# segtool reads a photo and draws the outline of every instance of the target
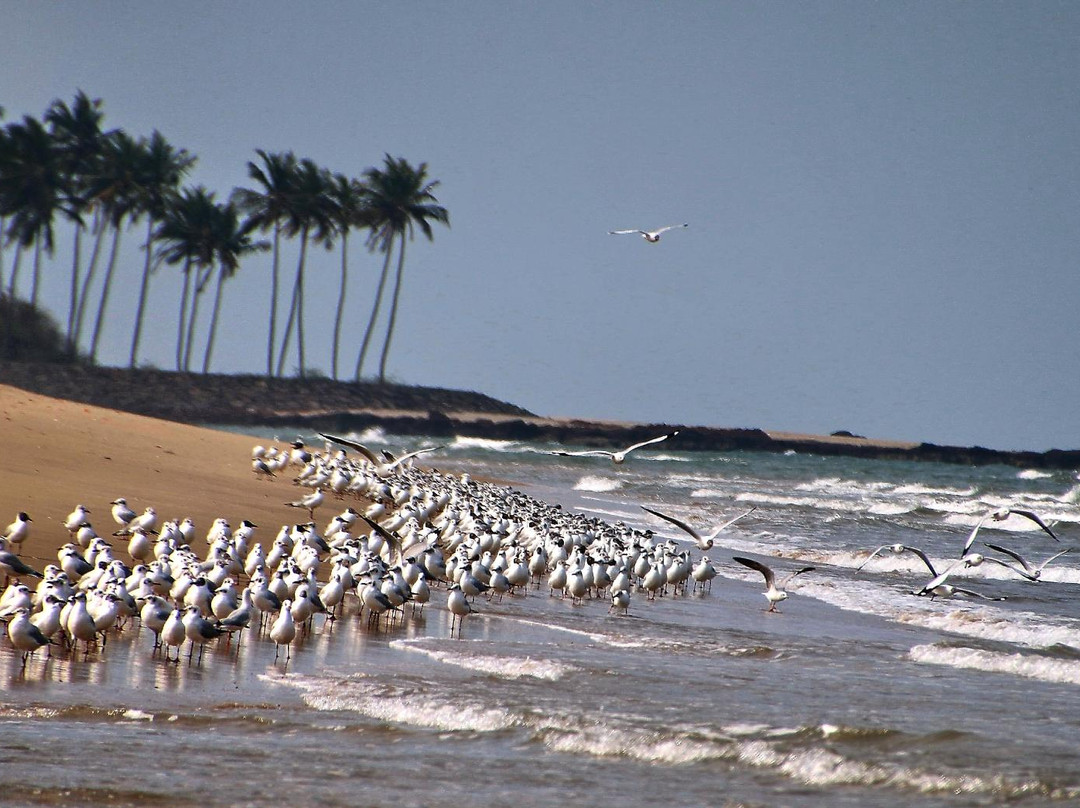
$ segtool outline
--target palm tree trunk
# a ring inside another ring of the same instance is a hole
[[[200,276],[198,272],[192,296],[192,303],[184,353],[183,372],[189,371],[192,348],[197,320],[197,314],[199,301],[214,267],[210,266]]]
[[[403,233],[399,240],[399,257],[386,336],[379,366],[379,383],[385,383],[385,371],[392,338],[396,322],[400,291],[402,283],[406,241]]]
[[[66,347],[69,354],[75,354],[74,335],[75,316],[78,304],[79,286],[79,280],[81,268],[81,248],[82,234],[85,227],[80,221],[75,227],[73,256],[69,308],[66,337]]]
[[[183,349],[188,303],[191,273],[191,260],[187,259],[184,266],[183,273],[184,277],[180,304],[181,304],[179,320],[176,354],[176,367],[177,371],[183,370],[182,363]]]
[[[119,222],[114,227],[114,236],[109,261],[103,283],[99,306],[92,337],[89,357],[91,364],[96,364],[97,350],[101,333],[103,329],[104,315],[106,310],[120,242],[122,233],[122,228]]]
[[[283,375],[285,358],[291,338],[294,324],[302,317],[302,286],[303,270],[305,261],[308,231],[306,227],[301,231],[301,247],[290,307],[290,311],[280,349],[277,368],[277,376]],[[298,373],[302,378],[304,374],[303,362],[302,329],[302,323],[298,329],[300,345],[298,351],[301,362]]]
[[[358,357],[354,377],[355,381],[360,381],[365,358],[378,316],[386,280],[388,276],[389,264],[392,256],[393,238],[392,235],[386,252],[372,311],[364,336]]]
[[[219,272],[217,280],[214,305],[211,317],[209,334],[208,336],[202,369],[202,373],[206,375],[209,371],[210,363],[215,340],[218,321],[223,290],[223,282],[225,275],[225,271],[223,267]]]
[[[89,297],[89,290],[98,264],[100,249],[107,226],[101,222],[99,212],[95,210],[95,218],[94,229],[96,233],[95,242],[87,272],[84,278],[77,308],[75,324],[74,344],[77,349],[81,336],[85,311],[85,307]]]
[[[148,215],[147,239],[145,245],[146,255],[141,282],[136,314],[136,318],[129,361],[129,367],[134,368],[136,363],[148,290],[149,279],[151,270],[153,239],[153,229],[154,221],[153,217]]]
[[[276,373],[279,377],[283,375],[285,358],[291,339],[297,305],[298,293],[298,281],[294,280],[293,290],[290,305],[290,310],[279,351]]]
[[[13,262],[11,275],[9,280],[8,295],[11,300],[15,301],[17,280],[20,268],[23,251],[23,247],[20,241],[17,241],[15,254]]]
[[[33,269],[30,302],[33,307],[37,306],[38,287],[40,278],[42,245],[39,238],[35,243],[34,265]]]
[[[276,323],[279,289],[280,224],[275,222],[274,231],[271,294],[267,358],[267,377],[274,377],[273,358],[275,348],[276,328]]]
[[[348,269],[347,265],[348,233],[347,229],[342,232],[342,251],[341,276],[338,302],[336,312],[333,338],[332,355],[332,378],[338,381],[338,364],[340,336],[346,293]]]
[[[306,227],[302,238],[300,264],[297,281],[298,286],[297,307],[297,332],[299,377],[304,379],[306,367],[304,332],[304,272],[303,268],[305,261],[308,242]]]
[[[4,232],[6,221],[4,217],[0,215],[0,292],[2,292],[3,286],[3,260],[4,250],[5,234]]]

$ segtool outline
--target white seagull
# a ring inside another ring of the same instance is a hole
[[[22,543],[29,535],[31,519],[26,512],[19,512],[15,520],[6,527],[3,537],[10,545],[16,548],[20,547]]]
[[[1002,508],[988,511],[976,524],[965,542],[961,556],[966,555],[974,541],[980,529],[987,520],[1000,521],[1005,521],[1010,515],[1015,514],[1029,519],[1035,523],[1056,541],[1061,541],[1034,511],[1012,508]]]
[[[662,234],[670,230],[688,227],[688,223],[684,223],[663,227],[648,231],[640,229],[630,229],[609,231],[609,234],[640,234],[648,243],[658,243]]]
[[[550,454],[561,456],[605,456],[610,457],[615,464],[620,464],[624,463],[628,454],[637,449],[669,439],[679,434],[679,429],[673,432],[632,445],[622,450],[613,452],[606,450],[562,451],[554,451]]]
[[[317,433],[325,440],[348,447],[358,452],[376,467],[376,474],[381,477],[392,472],[409,459],[423,454],[435,451],[442,448],[441,446],[427,447],[410,452],[398,457],[390,456],[389,460],[381,460],[372,450],[360,443],[342,437],[324,433]]]
[[[786,586],[795,576],[815,570],[813,566],[804,567],[792,573],[777,585],[774,573],[771,568],[762,563],[750,558],[734,556],[733,560],[763,574],[768,590],[764,593],[770,604],[768,612],[777,612],[777,604],[787,598]]]
[[[986,556],[984,560],[990,561],[1013,570],[1026,579],[1033,581],[1040,581],[1043,569],[1051,562],[1063,555],[1072,552],[1072,548],[1067,548],[1051,556],[1036,566],[1031,565],[1018,553],[1005,547],[986,542],[983,542],[985,546],[1009,556],[1019,562],[1022,568],[1018,568],[1014,565],[991,556]]]
[[[641,506],[645,511],[669,522],[681,529],[692,537],[702,551],[707,551],[713,547],[715,539],[723,530],[756,510],[756,506],[717,526],[709,535],[704,537],[686,523],[678,519],[647,507]]]

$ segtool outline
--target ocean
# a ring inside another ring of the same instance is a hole
[[[1024,515],[985,521],[971,550],[1009,560],[983,541],[1012,549],[1033,563],[1080,543],[1080,480],[1075,472],[886,461],[794,454],[683,452],[675,439],[637,451],[618,467],[606,458],[552,456],[555,446],[460,438],[448,441],[370,431],[352,438],[393,452],[444,443],[420,463],[456,477],[465,474],[627,530],[653,532],[652,543],[671,542],[696,563],[706,554],[717,573],[710,587],[649,594],[635,587],[626,614],[612,611],[609,597],[553,597],[547,583],[489,600],[481,594],[454,634],[443,588],[419,612],[407,604],[395,622],[371,628],[350,600],[345,616],[298,640],[286,665],[271,640],[250,633],[229,648],[208,646],[203,659],[168,664],[152,653],[149,633],[129,630],[108,639],[108,661],[33,658],[24,671],[9,645],[0,652],[0,804],[431,806],[599,804],[625,806],[1031,806],[1080,804],[1080,551],[1053,560],[1035,583],[994,561],[956,570],[947,582],[976,593],[934,598],[912,594],[933,577],[917,554],[884,549],[859,569],[873,551],[893,543],[921,549],[938,572],[955,563],[972,528],[994,509],[1031,510],[1052,528],[1060,543]],[[763,575],[732,561],[735,555],[764,561],[781,577],[810,566],[788,584],[789,597],[768,613]],[[642,505],[670,514],[707,533],[716,524],[753,508],[703,552],[678,528],[644,511]],[[330,502],[315,515],[320,526],[342,505]],[[254,537],[268,547],[273,530]]]

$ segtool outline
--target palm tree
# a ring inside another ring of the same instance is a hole
[[[197,160],[184,149],[175,149],[156,129],[145,147],[142,163],[139,167],[139,179],[135,201],[139,211],[147,215],[147,236],[145,246],[145,259],[141,281],[129,363],[129,367],[135,367],[137,359],[152,264],[155,228],[162,219],[168,204],[176,196],[180,182]]]
[[[267,349],[267,376],[274,376],[273,358],[276,345],[276,328],[279,286],[280,237],[283,231],[289,236],[294,235],[299,229],[299,223],[293,218],[290,198],[298,169],[295,155],[291,152],[270,154],[262,150],[257,150],[263,166],[248,161],[248,176],[262,187],[262,191],[240,188],[233,189],[232,199],[247,216],[244,226],[245,232],[273,230],[273,249],[269,329]]]
[[[433,192],[440,182],[427,180],[427,164],[423,163],[414,168],[403,158],[394,158],[386,154],[383,170],[372,168],[365,171],[366,201],[373,223],[370,244],[385,252],[383,271],[372,313],[358,360],[356,375],[359,380],[365,354],[376,320],[394,241],[398,241],[398,260],[390,315],[379,370],[379,382],[384,384],[386,366],[395,325],[403,277],[406,240],[412,240],[417,225],[429,240],[433,239],[431,220],[450,226],[448,211],[438,204]]]
[[[101,127],[104,116],[101,99],[91,99],[80,89],[71,106],[58,99],[53,101],[45,115],[52,136],[60,150],[64,169],[70,180],[71,205],[81,213],[85,213],[89,203],[86,197],[86,183],[97,169],[108,136]],[[81,270],[82,239],[86,226],[80,215],[75,226],[67,334],[69,353],[75,350],[75,323],[79,302],[79,278]]]
[[[89,198],[101,206],[104,224],[112,229],[113,235],[110,255],[102,287],[89,353],[89,358],[92,363],[96,361],[98,347],[103,325],[125,220],[134,223],[140,215],[141,170],[146,161],[147,146],[144,139],[136,140],[119,129],[108,137],[98,171],[91,179],[88,185]]]
[[[332,352],[332,378],[338,379],[340,335],[345,306],[348,275],[348,239],[351,228],[364,227],[368,224],[365,196],[366,190],[358,180],[348,178],[340,174],[335,174],[329,191],[334,202],[334,223],[342,238],[341,255],[341,271],[339,293],[334,325]]]
[[[7,238],[16,242],[16,253],[8,288],[9,295],[14,299],[16,292],[21,251],[31,245],[35,245],[35,269],[30,302],[35,305],[42,250],[51,256],[55,243],[54,221],[58,212],[77,222],[79,213],[71,206],[68,179],[63,169],[59,149],[41,122],[27,115],[22,122],[10,125],[7,129],[0,155],[0,216],[9,220]]]
[[[224,281],[234,275],[239,266],[240,259],[247,254],[268,249],[269,245],[265,242],[254,242],[241,225],[237,206],[231,202],[216,207],[212,237],[213,254],[218,267],[217,286],[202,370],[204,374],[208,373],[215,339],[221,304]]]
[[[155,233],[155,240],[159,242],[158,255],[169,265],[183,264],[184,283],[180,301],[180,311],[176,354],[177,370],[186,372],[190,356],[190,345],[197,313],[198,298],[212,270],[215,257],[213,245],[214,224],[217,208],[213,193],[200,186],[190,189],[184,189],[167,208]],[[192,291],[191,270],[196,271],[196,281]],[[189,301],[192,309],[188,314]]]
[[[298,372],[301,378],[305,373],[304,324],[304,274],[308,242],[312,240],[329,246],[333,231],[333,201],[328,192],[330,185],[330,173],[306,158],[299,163],[292,192],[288,198],[291,220],[299,228],[300,242],[300,252],[289,314],[280,350],[277,367],[277,375],[282,375],[293,325],[297,326],[298,358]]]

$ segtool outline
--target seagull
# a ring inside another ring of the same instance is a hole
[[[1067,553],[1072,552],[1073,548],[1067,548],[1055,554],[1036,566],[1029,564],[1021,555],[1014,551],[1004,547],[990,543],[984,542],[985,546],[1009,556],[1019,562],[1022,569],[994,557],[986,556],[985,560],[994,562],[1011,569],[1031,581],[1039,581],[1043,570],[1050,562]]]
[[[373,452],[369,448],[358,442],[326,433],[317,433],[325,440],[348,447],[358,452],[376,467],[376,474],[381,477],[392,472],[407,460],[414,457],[441,449],[443,446],[426,447],[410,452],[399,457],[391,457],[387,460],[382,460]]]
[[[16,610],[15,615],[8,625],[8,636],[16,650],[23,652],[22,663],[24,668],[30,655],[43,646],[50,644],[50,640],[30,621],[29,608],[23,607]]]
[[[12,547],[19,547],[29,534],[31,519],[26,512],[19,512],[15,520],[6,527],[2,536]]]
[[[312,520],[314,519],[314,512],[324,501],[324,494],[322,488],[316,488],[315,490],[299,499],[301,500],[285,503],[285,504],[291,507],[302,508],[309,510],[309,515]]]
[[[121,529],[113,535],[123,535],[131,521],[136,518],[137,514],[128,506],[125,498],[120,497],[110,503],[113,507],[111,512],[114,519]]]
[[[961,556],[966,555],[974,541],[980,529],[987,520],[1002,521],[1007,520],[1012,513],[1029,519],[1035,523],[1056,541],[1061,541],[1034,511],[1011,508],[1001,508],[988,511],[978,522],[969,535],[964,545]]]
[[[449,590],[447,600],[447,609],[452,613],[451,630],[451,635],[453,635],[455,628],[455,624],[458,624],[459,633],[466,615],[474,612],[473,608],[469,602],[464,591],[455,583]]]
[[[688,227],[688,223],[684,223],[664,227],[649,231],[638,229],[630,229],[609,231],[609,234],[640,234],[648,243],[656,243],[660,240],[661,234],[673,229],[684,228]]]
[[[272,478],[276,476],[265,461],[263,458],[254,458],[252,461],[252,468],[257,478],[262,479]]]
[[[84,524],[88,522],[88,516],[91,512],[82,504],[78,504],[72,512],[66,517],[64,525],[71,535],[74,536]]]
[[[5,577],[4,586],[6,587],[8,582],[8,578],[13,577],[17,578],[21,576],[28,575],[43,579],[44,575],[28,566],[18,558],[16,554],[8,550],[6,540],[0,539],[0,572],[3,572]]]
[[[620,451],[596,450],[572,451],[554,451],[550,454],[561,456],[609,456],[615,465],[624,463],[628,454],[633,451],[648,445],[657,443],[668,439],[678,435],[680,430],[674,430],[673,432],[632,445]]]
[[[628,614],[628,609],[630,602],[630,593],[626,590],[617,590],[611,593],[611,599],[612,603],[609,609],[609,613],[613,611],[617,613],[621,610],[622,614]]]
[[[917,596],[929,595],[932,600],[938,597],[951,597],[956,594],[963,594],[986,600],[1003,601],[1006,597],[999,597],[987,596],[969,589],[958,587],[945,582],[956,570],[976,565],[967,560],[971,557],[967,556],[955,562],[942,572],[938,573],[929,558],[921,549],[905,545],[903,549],[912,552],[921,558],[933,577],[921,589],[911,592]],[[979,564],[983,560],[983,556],[979,556]]]
[[[765,594],[770,603],[768,612],[777,612],[777,604],[787,598],[786,584],[798,575],[815,570],[812,566],[804,567],[790,574],[777,586],[774,572],[766,565],[753,559],[734,555],[733,560],[763,574],[768,588]]]
[[[696,542],[700,550],[706,551],[712,548],[716,538],[723,530],[756,510],[756,506],[717,526],[708,536],[704,537],[686,523],[678,519],[647,507],[640,506],[646,511],[677,526],[692,537]]]

